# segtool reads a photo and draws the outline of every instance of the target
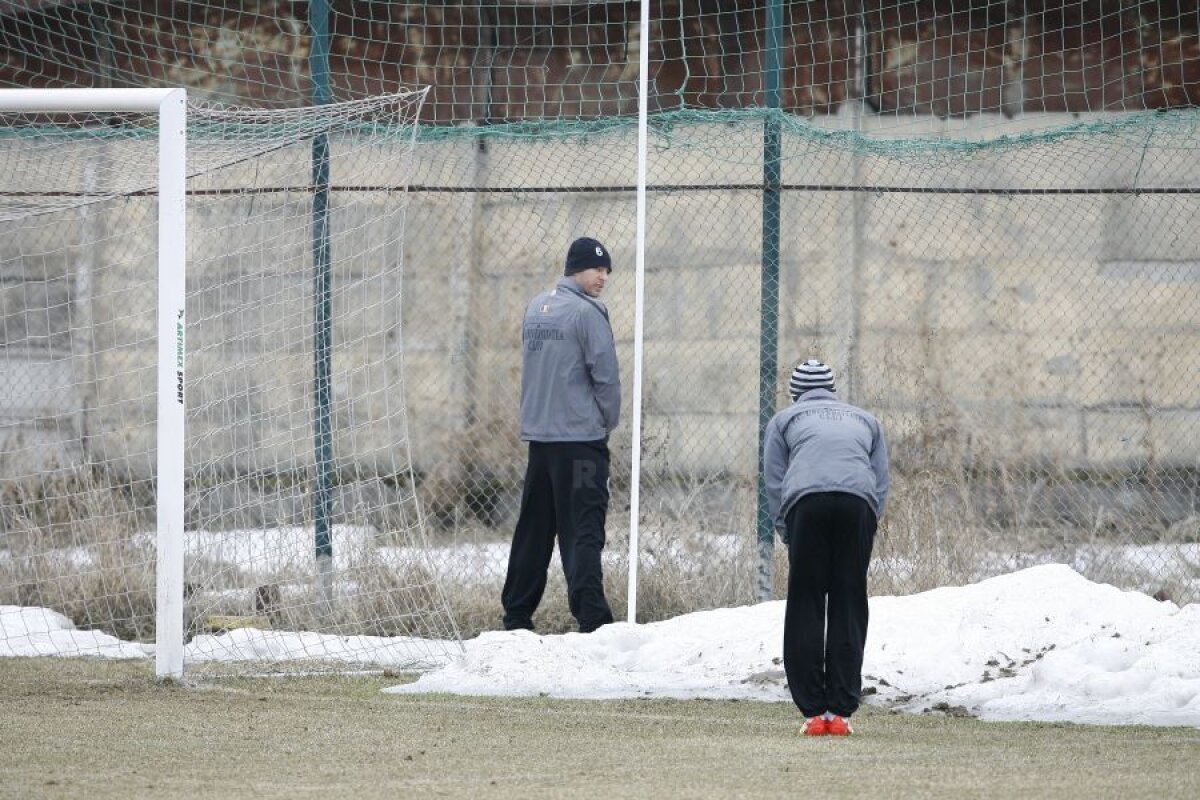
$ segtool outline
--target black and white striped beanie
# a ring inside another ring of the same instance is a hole
[[[835,391],[832,371],[828,366],[816,359],[811,359],[795,367],[789,382],[789,392],[794,402],[804,391],[820,388]]]

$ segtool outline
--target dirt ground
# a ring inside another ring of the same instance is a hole
[[[987,723],[968,718],[902,715],[866,708],[855,717],[857,734],[849,739],[803,739],[798,714],[790,705],[721,701],[599,701],[387,695],[379,691],[401,680],[380,676],[224,680],[189,686],[155,684],[146,664],[54,659],[0,659],[0,798],[329,798],[463,797],[542,798],[925,797],[1200,798],[1200,730],[1189,728],[1110,727],[1028,723]]]

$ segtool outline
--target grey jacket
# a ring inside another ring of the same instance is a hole
[[[775,415],[769,422],[765,432],[763,462],[768,508],[777,531],[784,534],[786,515],[796,501],[808,494],[820,492],[844,492],[860,496],[868,502],[878,518],[883,515],[890,484],[887,447],[880,423],[870,413],[837,399],[834,393],[824,389],[813,389],[803,393],[798,400]]]
[[[603,304],[586,295],[572,277],[562,277],[552,290],[539,294],[528,304],[523,323],[523,365],[520,422],[520,435],[523,440],[541,442],[605,440],[618,424],[621,401],[621,390],[615,344],[606,309]]]

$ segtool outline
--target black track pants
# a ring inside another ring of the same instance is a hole
[[[789,573],[783,648],[785,669],[793,702],[807,718],[827,711],[847,718],[857,710],[861,694],[861,673],[868,623],[867,571],[877,525],[875,514],[864,499],[844,492],[807,494],[790,509],[785,520],[789,537]]]
[[[582,632],[589,632],[614,620],[604,593],[600,556],[605,543],[605,524],[608,502],[609,454],[605,441],[592,442],[531,442],[519,516],[514,534],[502,597],[505,629],[533,628],[532,618],[542,598],[556,533],[568,589],[569,607]]]

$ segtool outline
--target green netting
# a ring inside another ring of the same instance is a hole
[[[640,56],[639,3],[589,0],[470,0],[423,3],[347,0],[332,2],[189,3],[160,0],[72,2],[27,0],[0,3],[0,44],[10,55],[0,67],[0,86],[184,86],[209,100],[237,105],[294,106],[313,102],[313,53],[327,53],[328,92],[335,99],[351,99],[426,85],[434,87],[422,121],[441,124],[611,117],[637,114],[637,64]],[[1193,2],[1116,0],[971,0],[781,2],[778,35],[772,35],[768,0],[662,0],[649,9],[650,110],[754,108],[768,105],[766,73],[778,63],[781,108],[837,128],[861,114],[893,133],[954,132],[956,120],[992,113],[992,127],[1010,127],[1026,116],[1192,106],[1200,95],[1200,22]],[[312,30],[329,31],[319,43]]]

